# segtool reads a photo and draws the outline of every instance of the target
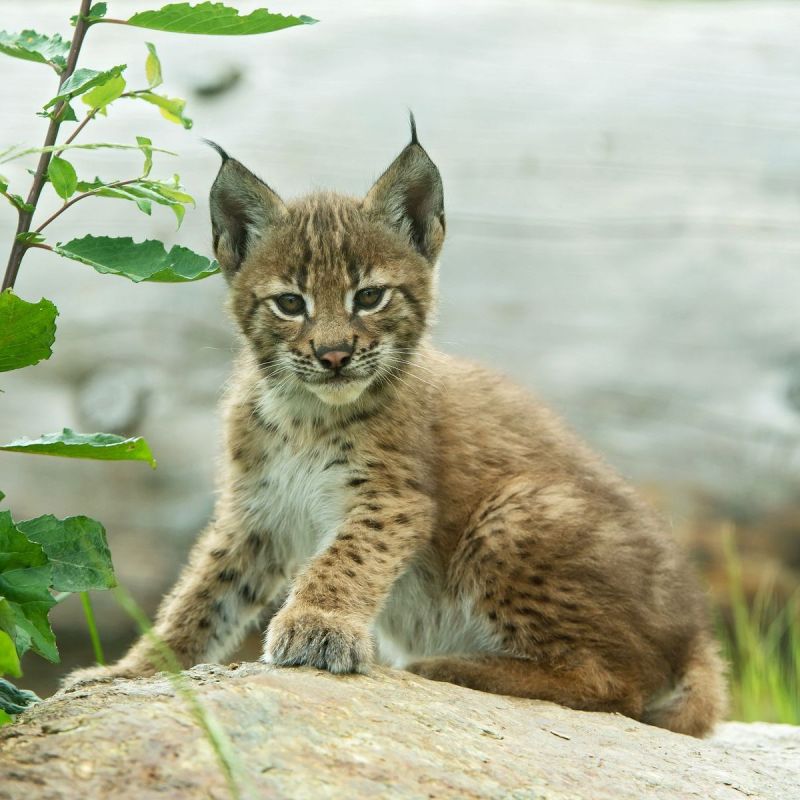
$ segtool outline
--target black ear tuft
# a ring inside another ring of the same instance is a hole
[[[432,264],[437,260],[444,239],[445,221],[443,201],[443,189],[439,170],[419,143],[414,116],[410,112],[411,141],[372,187],[364,200],[364,208],[408,240],[409,244]]]
[[[216,151],[221,158],[223,163],[231,159],[228,154],[221,146],[214,142],[208,139],[203,138],[202,141]]]
[[[272,227],[287,213],[284,203],[272,189],[236,160],[229,157],[225,151],[214,143],[208,142],[224,159],[210,192],[210,208],[214,251],[225,276],[230,280],[238,270],[257,240],[264,238]]]
[[[409,108],[409,119],[411,131],[411,139],[410,144],[415,145],[419,145],[419,141],[417,135],[417,131],[415,118],[413,112]]]

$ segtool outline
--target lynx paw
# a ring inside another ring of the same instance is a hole
[[[109,666],[98,666],[74,670],[63,678],[61,682],[61,690],[70,691],[94,684],[107,683],[119,678],[130,678],[142,676],[146,674],[152,674],[152,671],[131,669],[122,664],[116,664]]]
[[[268,630],[264,660],[282,666],[295,666],[304,665],[316,667],[334,673],[367,672],[372,659],[373,645],[372,639],[366,626],[355,624],[333,613],[317,610],[296,610],[290,606],[279,612],[273,619]]]

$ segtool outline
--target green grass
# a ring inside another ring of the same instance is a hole
[[[800,589],[784,606],[777,602],[771,585],[767,582],[762,583],[752,601],[748,603],[742,587],[741,563],[730,534],[725,543],[731,605],[731,619],[719,624],[724,653],[730,665],[731,718],[739,720],[800,724]]]

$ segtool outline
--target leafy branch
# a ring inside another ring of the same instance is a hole
[[[41,155],[35,171],[32,184],[25,203],[27,208],[18,208],[18,222],[14,242],[12,246],[1,289],[6,290],[14,286],[27,245],[18,236],[29,231],[35,209],[41,195],[52,153],[45,151]],[[92,0],[81,0],[80,9],[64,69],[60,76],[59,92],[75,70],[84,39],[89,27],[88,16]],[[56,141],[67,103],[62,100],[57,106],[51,118],[44,142],[44,148],[51,147]]]

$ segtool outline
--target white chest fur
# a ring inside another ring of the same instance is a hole
[[[262,458],[258,467],[249,469],[239,480],[237,493],[240,509],[247,517],[250,524],[269,532],[275,555],[287,575],[291,575],[314,555],[329,546],[342,521],[345,496],[346,467],[339,462],[341,454],[329,440],[310,437],[298,434],[264,431],[259,442]]]

